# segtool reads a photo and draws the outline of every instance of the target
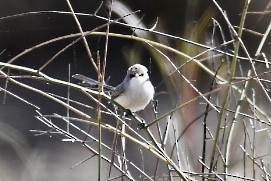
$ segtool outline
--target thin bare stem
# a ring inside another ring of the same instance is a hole
[[[229,83],[231,83],[235,74],[236,71],[237,57],[239,53],[240,44],[241,44],[240,42],[245,21],[246,16],[246,12],[247,12],[250,0],[246,0],[245,3],[240,24],[240,28],[238,32],[238,39],[235,45],[234,56],[231,64],[231,68],[229,78]],[[216,131],[214,142],[211,154],[211,160],[209,168],[210,168],[210,172],[213,169],[215,152],[216,148],[216,145],[218,141],[219,137],[220,128],[224,113],[224,109],[227,103],[229,94],[230,94],[230,87],[228,87],[225,92],[226,92],[224,98],[222,102],[222,109],[219,113],[218,121]],[[217,5],[218,8],[221,8],[220,7],[215,0],[212,1]],[[229,19],[224,18],[227,20]],[[230,24],[229,22],[228,24]],[[227,168],[227,165],[226,166]]]
[[[94,60],[91,52],[87,41],[83,30],[79,21],[75,13],[74,12],[73,8],[69,0],[66,0],[68,6],[72,13],[74,19],[77,25],[83,40],[87,53],[90,59],[92,64],[98,75],[100,75],[100,73],[96,64]]]

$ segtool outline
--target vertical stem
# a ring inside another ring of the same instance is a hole
[[[255,91],[256,90],[252,89],[252,93],[253,105],[253,117],[252,124],[253,134],[252,143],[252,147],[253,163],[252,167],[253,169],[253,179],[255,179],[255,135],[256,131],[255,133],[256,127],[255,129],[256,124],[256,120],[255,117],[256,119],[255,115],[256,117],[255,113],[256,115],[255,108]]]
[[[101,86],[100,85],[101,90],[98,92],[102,91],[101,92],[105,91],[103,90],[105,75],[105,73],[107,58],[108,45],[108,41],[109,35],[108,37],[110,24],[111,18],[111,14],[112,10],[113,0],[111,0],[111,4],[108,17],[108,20],[106,32],[106,36],[104,52],[103,67],[101,75],[100,79],[101,78],[100,82]],[[112,158],[111,160],[113,165],[114,161],[114,149],[112,146],[113,151],[112,154]],[[99,132],[100,134],[99,135],[101,138],[101,125],[99,124],[100,127]],[[97,13],[100,8],[102,4],[101,4],[97,10],[96,10],[95,14]],[[110,168],[109,175],[110,177],[111,171],[111,165]],[[101,101],[100,99],[99,101]],[[100,69],[100,66],[99,67]]]
[[[67,120],[67,130],[68,134],[70,132],[69,129],[69,125],[70,127],[69,122],[69,120],[70,110],[68,106],[67,109],[66,115],[68,119]],[[70,100],[70,86],[68,86],[67,89],[67,103],[69,106]],[[68,65],[68,81],[70,84],[71,76],[71,71],[70,62]]]
[[[251,0],[246,0],[245,3],[239,27],[237,40],[235,44],[234,56],[231,65],[231,71],[229,76],[229,80],[228,84],[230,85],[232,82],[233,78],[235,75],[237,61],[237,57],[239,53],[240,44],[240,40],[242,36],[243,29],[245,21],[246,15],[250,1]],[[214,164],[214,158],[216,150],[216,145],[218,141],[219,137],[220,127],[224,112],[226,106],[230,91],[230,86],[228,86],[226,90],[226,93],[223,100],[221,110],[219,114],[216,132],[213,146],[211,154],[210,170],[208,171],[211,172]],[[229,165],[225,165],[226,173],[227,171],[227,166]],[[217,2],[214,0],[213,1],[217,6]],[[226,158],[226,163],[228,163],[227,156]]]
[[[122,170],[126,173],[128,173],[128,169],[126,159],[127,159],[126,154],[126,138],[125,136],[121,136],[121,139],[122,153],[123,151],[122,156],[123,157],[122,164]],[[124,135],[126,131],[125,127],[126,128],[125,124],[122,124],[121,127],[121,131]],[[125,122],[125,113],[122,118]],[[124,177],[121,177],[121,180],[124,180]]]
[[[99,154],[98,163],[98,181],[102,180],[101,179],[102,167],[102,143],[101,145],[102,141],[102,136],[101,121],[101,114],[100,107],[98,104],[98,116],[97,114],[98,121],[99,139],[99,149],[98,147],[99,151],[98,149]],[[100,95],[99,97],[99,102],[100,100]]]
[[[245,3],[241,18],[240,25],[238,31],[238,40],[236,43],[233,60],[231,68],[230,81],[229,83],[231,83],[234,76],[235,71],[237,62],[237,58],[239,51],[240,43],[240,39],[241,39],[244,26],[245,22],[246,16],[250,2],[250,0],[246,0]],[[235,127],[236,123],[237,119],[238,121],[239,112],[241,108],[241,105],[239,104],[236,110],[236,114],[234,115],[234,119],[229,126],[230,130],[230,132],[227,143],[226,144],[226,154],[225,158],[226,158],[225,172],[227,173],[228,164],[229,162],[230,144],[233,138],[233,131]],[[243,90],[241,94],[241,96],[240,100],[241,100],[246,96],[245,91],[247,88],[248,82],[246,82]],[[250,70],[248,73],[248,76],[250,76],[251,72]]]
[[[104,83],[105,73],[107,58],[108,46],[108,42],[109,36],[108,36],[110,28],[111,14],[112,12],[113,0],[111,0],[111,3],[108,16],[108,21],[106,29],[106,34],[105,38],[106,38],[105,42],[104,55],[103,64],[103,68],[102,73],[103,81]]]
[[[5,83],[4,89],[7,90],[9,79],[7,76]],[[7,96],[7,92],[5,91],[4,90],[3,104],[5,104]],[[8,68],[7,75],[10,75],[10,68]]]
[[[203,123],[203,144],[202,155],[202,159],[201,159],[204,164],[205,164],[206,154],[206,147],[207,141],[206,143],[207,137],[207,121],[208,111],[210,107],[210,106],[208,103],[206,106],[204,118]],[[215,79],[221,66],[222,66],[222,62],[217,69],[214,76],[213,77],[210,87],[209,92],[211,92],[213,88],[215,81]],[[205,170],[205,166],[203,165],[202,165],[202,172],[203,174]],[[209,100],[211,99],[211,94],[206,98]],[[202,180],[204,180],[204,177],[202,177]]]
[[[243,151],[243,161],[244,159],[243,163],[243,167],[244,171],[243,176],[246,177],[246,155]],[[243,126],[244,126],[244,141],[243,146],[245,150],[246,148],[247,136],[246,131],[245,122]]]
[[[102,124],[101,116],[101,112],[100,108],[101,108],[99,103],[101,102],[101,96],[100,94],[102,90],[103,92],[103,83],[102,78],[98,73],[98,78],[99,84],[98,89],[99,93],[98,98],[99,101],[97,107],[97,112],[98,128],[99,139],[98,154],[99,152],[98,159],[98,181],[102,180],[101,179],[102,167],[102,129],[101,122]],[[100,66],[100,61],[99,50],[97,53],[97,58],[98,70],[100,73],[101,64]]]

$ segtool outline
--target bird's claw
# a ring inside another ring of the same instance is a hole
[[[138,129],[140,130],[145,128],[146,127],[146,123],[143,122],[138,124]]]
[[[132,116],[133,115],[131,111],[132,110],[126,109],[125,112],[125,116],[128,117]]]

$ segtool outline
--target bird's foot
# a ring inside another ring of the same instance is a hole
[[[136,127],[140,130],[145,128],[146,127],[146,123],[144,122],[140,123],[139,122],[137,126],[139,127]]]
[[[125,117],[129,117],[133,115],[134,114],[130,111],[132,110],[126,109],[125,112]]]

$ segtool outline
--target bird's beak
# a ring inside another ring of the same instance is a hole
[[[131,75],[134,77],[138,77],[140,75],[136,72],[131,72]]]
[[[130,78],[135,77],[139,77],[139,74],[135,72],[131,72],[130,74]]]

